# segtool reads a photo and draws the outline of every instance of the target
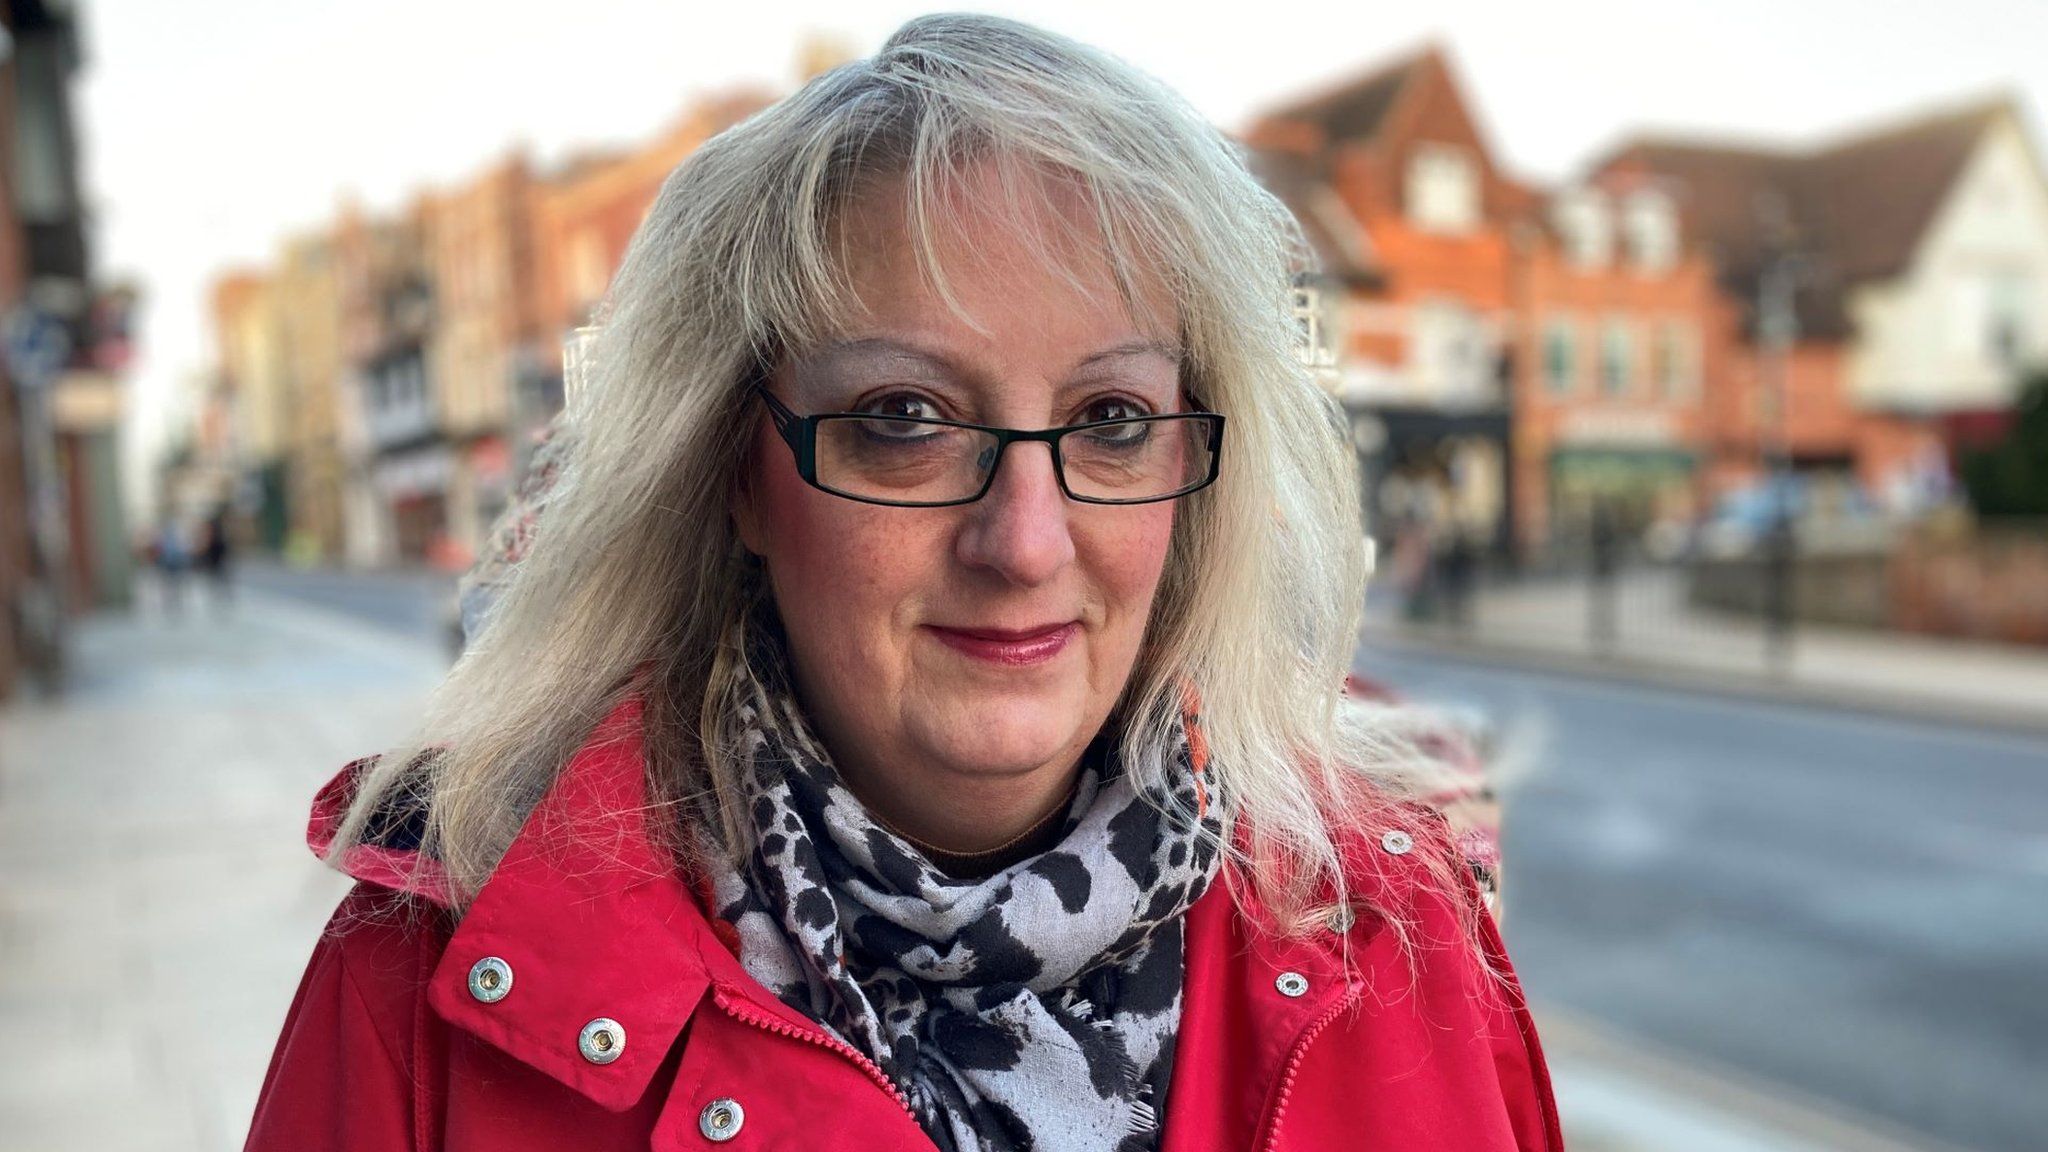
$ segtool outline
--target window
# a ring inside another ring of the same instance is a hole
[[[1627,392],[1630,384],[1632,351],[1631,333],[1625,320],[1609,317],[1603,328],[1601,344],[1600,377],[1603,392],[1613,397]]]
[[[1474,310],[1458,300],[1440,299],[1417,304],[1413,319],[1411,368],[1415,382],[1433,398],[1455,402],[1492,402],[1498,396],[1491,349],[1483,320]]]
[[[587,309],[604,296],[610,276],[601,237],[594,229],[584,229],[576,234],[570,246],[570,273],[572,302],[579,311]]]
[[[1626,202],[1624,224],[1630,256],[1638,271],[1655,275],[1667,271],[1677,262],[1679,247],[1676,214],[1669,197],[1659,191],[1645,190],[1631,194]]]
[[[1478,226],[1480,214],[1480,192],[1478,172],[1470,154],[1462,148],[1440,144],[1426,144],[1418,147],[1409,160],[1406,177],[1406,205],[1409,221],[1422,230],[1447,234],[1469,233]]]
[[[1324,305],[1321,290],[1316,285],[1304,283],[1294,289],[1293,306],[1299,337],[1298,355],[1306,366],[1312,369],[1327,369],[1336,367],[1337,359],[1332,320]]]
[[[1568,395],[1576,390],[1578,381],[1577,348],[1579,336],[1577,324],[1568,318],[1552,318],[1545,326],[1543,346],[1543,364],[1544,378],[1549,391],[1556,395]]]
[[[1697,331],[1685,321],[1667,320],[1657,324],[1653,330],[1651,349],[1651,379],[1660,396],[1672,400],[1685,401],[1697,397],[1699,376]]]
[[[1553,225],[1563,245],[1567,259],[1573,266],[1584,269],[1603,267],[1611,262],[1613,243],[1611,210],[1607,197],[1596,189],[1578,188],[1562,193],[1553,206]]]
[[[1987,303],[1986,357],[1993,363],[2006,370],[2018,369],[2027,356],[2030,346],[2027,316],[2032,297],[2030,281],[2020,272],[2002,272],[1992,276],[1988,282]]]

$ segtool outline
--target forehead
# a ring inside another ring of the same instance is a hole
[[[915,195],[902,177],[875,182],[848,204],[835,229],[839,259],[859,306],[843,325],[842,339],[888,332],[950,337],[959,342],[1034,340],[1128,342],[1132,336],[1175,347],[1180,341],[1178,314],[1165,277],[1141,259],[1116,260],[1086,189],[1078,180],[1039,173],[1013,174],[989,163],[949,172],[942,182]]]

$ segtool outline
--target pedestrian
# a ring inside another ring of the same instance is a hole
[[[208,518],[204,531],[203,543],[199,556],[199,566],[206,576],[210,586],[211,598],[217,610],[224,610],[231,601],[232,579],[230,564],[230,545],[226,509],[216,509]]]
[[[184,575],[193,562],[185,527],[179,519],[174,516],[166,519],[158,531],[155,554],[163,607],[167,615],[177,615],[182,611]]]
[[[314,950],[259,1098],[250,1150],[808,1147],[814,1149],[1557,1149],[1558,1123],[1531,1021],[1476,881],[1440,816],[1417,800],[1408,749],[1339,708],[1365,573],[1354,457],[1334,407],[1294,357],[1291,285],[1302,270],[1300,232],[1226,140],[1169,91],[1098,51],[992,16],[931,16],[702,146],[665,184],[615,279],[563,473],[472,644],[436,693],[418,741],[348,767],[315,803],[313,843],[358,882]]]

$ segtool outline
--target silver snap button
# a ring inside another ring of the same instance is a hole
[[[477,961],[469,972],[468,989],[473,998],[484,1003],[494,1003],[503,999],[510,992],[513,982],[513,972],[509,965],[501,958],[490,956]]]
[[[1382,837],[1381,844],[1384,850],[1390,854],[1402,855],[1411,851],[1414,845],[1413,840],[1409,833],[1397,829],[1386,832]]]
[[[1349,905],[1338,906],[1330,915],[1328,921],[1331,932],[1341,935],[1349,931],[1355,923],[1355,914]]]
[[[1309,990],[1309,982],[1302,974],[1290,971],[1281,973],[1275,981],[1275,987],[1281,994],[1290,998],[1299,998]]]
[[[729,1098],[719,1098],[714,1100],[703,1109],[699,1118],[700,1132],[705,1138],[714,1142],[723,1142],[731,1139],[739,1133],[744,1122],[744,1110],[738,1102]]]
[[[607,1018],[597,1018],[586,1024],[579,1035],[579,1050],[585,1059],[594,1064],[609,1064],[621,1056],[625,1046],[625,1034],[622,1026],[614,1020]]]

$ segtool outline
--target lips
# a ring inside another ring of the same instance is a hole
[[[959,628],[928,625],[928,630],[945,645],[973,659],[1000,665],[1025,666],[1042,663],[1053,658],[1079,633],[1079,622],[1068,621],[1019,629],[976,628]]]

